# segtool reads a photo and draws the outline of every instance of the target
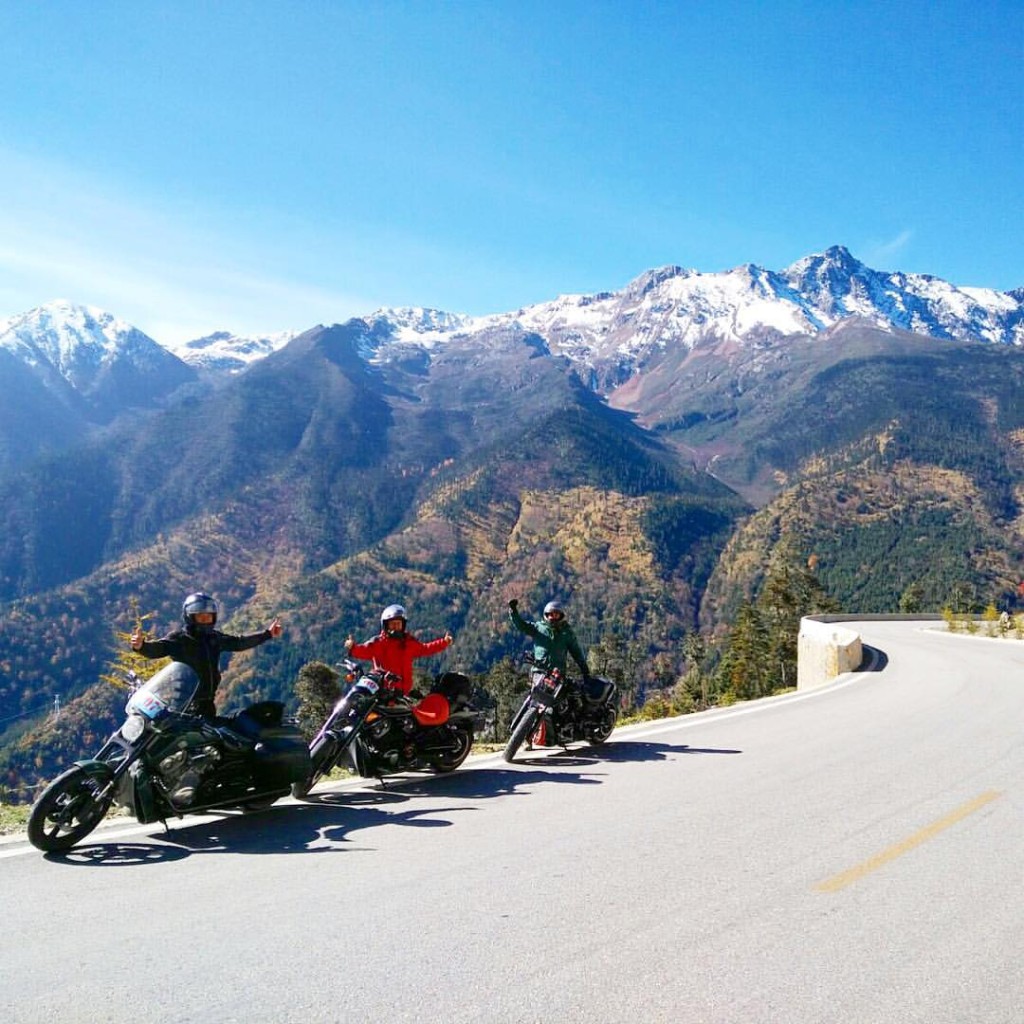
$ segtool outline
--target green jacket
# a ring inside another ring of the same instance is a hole
[[[534,643],[534,657],[544,669],[558,668],[563,674],[566,669],[567,655],[571,655],[585,677],[589,676],[586,657],[572,629],[564,619],[554,624],[544,621],[531,622],[525,619],[514,609],[509,609],[509,617],[512,624],[521,632],[531,637]]]

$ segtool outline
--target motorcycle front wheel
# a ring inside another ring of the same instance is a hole
[[[324,736],[314,743],[311,752],[312,769],[305,779],[291,784],[291,795],[296,799],[303,799],[307,796],[317,781],[331,769],[334,752],[334,742],[330,737]]]
[[[57,852],[69,849],[91,832],[107,813],[112,801],[112,795],[100,797],[101,782],[76,766],[59,776],[42,792],[31,811],[27,827],[28,838],[35,847],[45,852]]]
[[[515,726],[503,751],[503,757],[506,762],[512,763],[518,750],[527,737],[531,735],[536,727],[539,716],[538,708],[529,708],[519,719]]]
[[[432,769],[439,773],[447,773],[455,770],[465,761],[471,750],[474,737],[473,730],[470,726],[460,725],[452,727],[453,737],[456,743],[453,749],[431,755],[430,762]]]

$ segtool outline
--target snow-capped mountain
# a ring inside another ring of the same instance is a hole
[[[181,385],[195,379],[195,372],[138,329],[101,310],[57,300],[0,323],[0,469],[26,460],[39,451],[60,449],[85,437],[92,428],[109,423],[126,410],[157,403]]]
[[[176,377],[184,379],[177,359],[155,341],[133,326],[95,307],[75,305],[65,300],[56,300],[0,323],[0,349],[7,350],[45,379],[59,378],[81,395],[88,396],[104,388],[112,374],[147,376],[170,372]]]
[[[515,324],[544,338],[550,349],[612,382],[637,372],[657,352],[672,346],[691,347],[708,340],[750,343],[793,335],[819,335],[844,320],[857,317],[886,331],[901,330],[947,339],[976,340],[1024,346],[1024,291],[1002,292],[990,289],[959,287],[931,276],[874,271],[856,259],[844,248],[838,245],[777,272],[749,264],[721,273],[707,273],[670,266],[648,271],[619,291],[565,296],[509,313],[473,318],[427,310],[380,310],[367,320],[373,324],[372,338],[379,344],[394,340],[430,348],[450,337]]]
[[[1009,292],[973,287],[960,287],[928,275],[875,271],[853,257],[846,248],[835,246],[775,272],[749,263],[727,271],[708,273],[671,266],[649,270],[618,291],[568,295],[508,312],[476,317],[420,307],[382,308],[362,318],[366,326],[358,351],[365,360],[380,364],[407,357],[411,347],[429,360],[431,351],[455,338],[479,338],[483,347],[496,329],[538,334],[548,352],[569,358],[599,390],[606,390],[639,372],[658,354],[677,347],[688,350],[701,343],[763,344],[792,335],[831,337],[830,328],[854,317],[887,331],[903,330],[939,338],[970,340],[1024,346],[1024,288]],[[299,332],[240,336],[222,330],[168,351],[137,329],[95,308],[58,301],[0,323],[0,351],[8,350],[43,377],[60,378],[81,395],[93,396],[115,367],[148,377],[164,375],[166,385],[182,382],[181,370],[235,374],[288,344]]]
[[[178,357],[198,370],[222,373],[237,373],[266,356],[288,344],[299,332],[289,331],[257,336],[239,336],[226,331],[219,331],[198,339],[193,340],[173,350]]]

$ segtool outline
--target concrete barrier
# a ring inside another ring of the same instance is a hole
[[[826,614],[802,617],[798,639],[797,689],[802,690],[825,684],[839,675],[859,669],[863,660],[863,649],[860,634],[842,623],[872,621],[904,621],[919,620],[934,621],[942,619],[942,615],[929,613],[912,614]]]
[[[832,616],[802,617],[798,639],[797,689],[803,690],[823,684],[846,672],[853,671],[860,667],[863,655],[860,633],[834,622],[822,620]]]

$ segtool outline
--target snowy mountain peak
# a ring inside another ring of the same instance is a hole
[[[649,270],[618,291],[566,295],[508,313],[475,318],[418,309],[382,309],[365,319],[369,326],[365,357],[385,361],[390,343],[401,342],[429,349],[457,333],[470,336],[497,327],[513,327],[542,336],[551,352],[566,357],[586,371],[585,376],[602,388],[613,386],[645,366],[658,353],[674,347],[692,348],[705,341],[748,344],[795,335],[823,335],[840,322],[856,316],[884,330],[904,330],[941,338],[976,339],[1024,346],[1024,305],[1019,294],[955,286],[930,276],[876,271],[862,263],[845,247],[837,244],[777,272],[749,263],[719,273],[702,273],[671,265]]]
[[[127,360],[141,367],[158,365],[168,354],[157,343],[133,326],[96,307],[77,305],[59,298],[8,320],[0,328],[0,347],[13,351],[30,365],[54,370],[77,390],[86,391],[104,368],[117,361]]]
[[[190,341],[175,349],[175,354],[186,363],[199,370],[222,373],[237,373],[257,361],[288,344],[299,332],[288,331],[256,336],[240,336],[227,331],[217,331],[203,337]]]

